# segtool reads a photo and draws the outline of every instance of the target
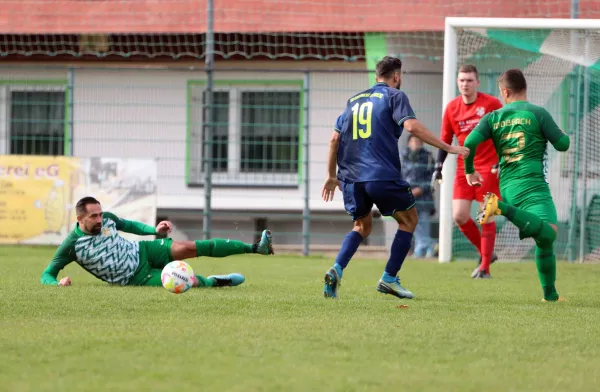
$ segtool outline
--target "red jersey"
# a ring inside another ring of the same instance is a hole
[[[473,103],[465,104],[461,95],[449,102],[444,113],[443,117],[441,133],[441,140],[449,144],[452,143],[453,135],[457,138],[459,145],[463,146],[466,138],[479,122],[482,117],[487,113],[503,107],[498,99],[493,96],[482,93],[477,93],[477,98]],[[492,139],[489,139],[478,145],[474,163],[475,169],[481,173],[487,173],[491,171],[492,166],[498,162],[498,157]],[[464,175],[464,161],[462,156],[458,156],[457,163],[457,174]]]

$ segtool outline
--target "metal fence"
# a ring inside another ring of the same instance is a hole
[[[191,238],[226,236],[251,238],[266,225],[278,232],[278,242],[308,254],[310,243],[324,249],[336,244],[351,227],[351,222],[344,212],[340,193],[333,203],[326,204],[319,198],[325,172],[328,143],[336,119],[343,109],[348,96],[369,87],[367,71],[352,69],[313,71],[278,69],[215,70],[212,89],[208,89],[205,70],[183,69],[114,68],[0,67],[0,149],[6,154],[60,155],[153,158],[159,158],[158,189],[159,216],[174,219],[181,232]],[[420,89],[413,91],[414,108],[433,120],[432,129],[438,128],[441,111],[431,104],[425,109],[423,102],[439,101],[439,89]],[[383,220],[375,228],[367,244],[384,246]],[[439,85],[440,73],[414,73],[410,78],[422,79],[433,78],[432,85]]]
[[[367,88],[371,81],[368,72],[356,66],[330,70],[294,69],[284,64],[273,68],[214,69],[211,87],[204,69],[176,68],[94,68],[90,67],[0,68],[0,151],[4,154],[20,154],[158,158],[158,217],[175,221],[177,235],[183,238],[226,237],[252,241],[266,227],[274,231],[280,250],[305,253],[335,252],[352,223],[344,211],[340,192],[332,203],[322,202],[320,195],[325,176],[328,144],[335,122],[349,96]],[[552,157],[560,162],[560,194],[556,195],[559,203],[568,203],[568,218],[561,220],[557,254],[565,258],[579,252],[582,235],[585,255],[593,255],[600,242],[597,235],[599,196],[596,192],[598,150],[591,135],[585,144],[578,139],[583,106],[576,86],[581,86],[581,75],[573,74],[565,86],[561,106],[548,109],[564,118],[574,143],[569,154]],[[435,133],[439,133],[442,111],[441,94],[442,72],[424,72],[407,69],[403,86],[419,119]],[[372,235],[365,242],[363,249],[385,252],[397,227],[395,222],[376,216]],[[453,253],[456,258],[476,257],[476,251],[455,228],[453,234]],[[418,209],[432,210],[430,234],[435,243],[438,231],[439,192],[434,192],[433,201],[420,203]],[[495,94],[494,76],[483,73],[481,91]],[[407,151],[407,135],[403,135],[399,145],[402,155]],[[597,96],[596,84],[592,84],[592,96]],[[429,185],[429,178],[422,178],[422,186]],[[506,238],[503,246],[510,247],[510,237]],[[516,259],[526,259],[531,255],[517,255]],[[582,204],[586,207],[586,215],[580,213]],[[580,192],[587,192],[584,203]]]

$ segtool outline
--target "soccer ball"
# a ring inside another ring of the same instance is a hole
[[[163,268],[161,275],[161,280],[163,287],[172,293],[180,294],[185,292],[192,288],[195,277],[193,270],[189,264],[183,261],[172,261]]]

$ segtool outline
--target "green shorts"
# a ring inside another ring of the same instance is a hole
[[[534,214],[542,220],[551,224],[557,225],[558,221],[556,208],[551,195],[548,184],[545,183],[541,184],[530,185],[524,189],[521,187],[512,187],[513,191],[507,190],[502,190],[502,201],[524,211]],[[515,192],[514,189],[521,189]]]
[[[162,286],[161,273],[164,266],[173,260],[171,253],[171,246],[173,241],[169,238],[159,239],[149,241],[139,241],[139,265],[135,273],[127,284],[129,285]]]

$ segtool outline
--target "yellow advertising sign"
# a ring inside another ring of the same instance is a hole
[[[61,233],[69,221],[69,211],[67,207],[71,204],[72,190],[76,184],[76,178],[80,168],[80,163],[78,159],[63,157],[10,156],[0,156],[0,243],[18,243],[30,238],[46,233]]]
[[[121,159],[7,155],[2,155],[0,159],[0,244],[59,244],[75,226],[76,220],[74,208],[78,199],[85,196],[95,196],[102,204],[104,210],[116,213],[123,212],[124,218],[138,220],[151,225],[155,225],[156,205],[156,162],[152,160],[133,160]]]

